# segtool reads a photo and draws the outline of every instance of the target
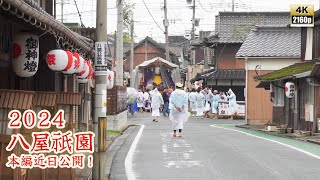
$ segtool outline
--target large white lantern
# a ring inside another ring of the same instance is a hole
[[[66,51],[66,52],[68,55],[68,59],[71,59],[72,57],[72,61],[69,61],[67,66],[62,72],[65,74],[71,74],[75,73],[75,72],[77,68],[76,69],[77,58],[73,56],[73,55],[70,51]]]
[[[77,59],[76,64],[75,68],[76,66],[76,70],[75,73],[80,73],[84,70],[85,66],[85,61],[78,53],[74,52],[73,53],[73,57],[74,55]]]
[[[115,75],[114,77],[115,74],[112,70],[111,72],[108,68],[107,73],[107,89],[112,89],[114,84],[114,79]]]
[[[90,77],[92,73],[92,69],[91,62],[89,61],[85,61],[84,67],[85,65],[85,67],[83,71],[79,73],[79,75],[77,77],[77,82],[82,83],[86,83],[88,82]]]
[[[12,64],[13,66],[13,70],[18,76],[23,77],[30,77],[34,75],[37,72],[39,63],[39,40],[38,36],[33,34],[27,33],[19,33],[13,37],[13,60]]]
[[[48,65],[49,68],[54,71],[62,71],[71,66],[73,59],[72,55],[69,54],[65,51],[61,49],[57,49],[55,50],[51,50],[47,55],[46,61]]]
[[[288,98],[293,98],[294,97],[295,85],[293,82],[287,82],[285,85],[285,93]]]
[[[77,77],[80,78],[87,78],[88,77],[90,72],[90,68],[87,62],[86,61],[84,65],[85,65],[84,71],[83,69],[82,73],[81,71]]]

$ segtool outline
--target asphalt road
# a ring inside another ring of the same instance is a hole
[[[320,146],[310,144],[296,141],[290,142],[292,146],[288,147],[285,139],[278,137],[272,137],[274,142],[269,141],[267,137],[255,137],[251,135],[242,133],[235,128],[221,127],[221,124],[243,124],[243,121],[239,121],[203,119],[192,118],[186,123],[182,138],[172,137],[170,122],[167,118],[162,117],[159,123],[151,122],[150,114],[139,114],[135,117],[129,117],[130,124],[144,124],[143,132],[138,125],[132,132],[120,149],[113,162],[111,172],[111,179],[118,180],[118,179],[157,180],[237,180],[302,180],[311,180],[320,179],[320,160],[318,155],[313,153],[309,153],[307,149],[312,149],[316,152],[320,151]],[[134,141],[136,141],[136,146],[130,149]],[[141,135],[139,139],[135,137],[139,134],[139,129]],[[210,126],[215,124],[219,127]]]

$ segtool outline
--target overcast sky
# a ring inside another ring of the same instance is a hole
[[[164,34],[162,30],[164,29],[162,21],[164,17],[164,12],[161,8],[163,5],[163,0],[144,0],[144,1],[158,25],[153,20],[143,3],[143,0],[125,0],[134,5],[134,13],[136,42],[142,39],[146,36],[150,36],[159,42],[164,42]],[[319,10],[319,0],[234,0],[235,7],[235,11],[245,11],[249,12],[268,11],[289,11],[290,7],[290,4],[314,4],[315,10]],[[186,31],[190,31],[192,26],[191,22],[192,16],[192,11],[186,1],[187,0],[167,0],[168,6],[168,18],[170,22],[169,29],[169,35],[184,35]],[[196,18],[200,18],[200,26],[196,27],[196,31],[203,30],[210,31],[214,31],[214,21],[215,15],[217,15],[219,11],[232,11],[232,0],[196,0]],[[86,27],[95,27],[96,23],[96,0],[64,0],[65,3],[64,8],[64,22],[80,22],[76,7],[74,1],[76,1],[80,12],[82,16],[82,21]],[[116,31],[117,16],[116,1],[118,0],[108,0],[108,32],[111,33]],[[57,18],[61,19],[61,0],[57,0]]]

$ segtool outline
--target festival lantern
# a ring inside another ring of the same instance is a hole
[[[114,77],[115,73],[114,72],[108,69],[107,72],[107,89],[112,89],[114,84],[114,79],[115,75]]]
[[[12,64],[13,66],[13,70],[18,76],[23,77],[30,77],[34,75],[37,71],[38,70],[39,58],[39,40],[38,36],[33,34],[27,33],[20,33],[16,35],[15,35],[13,39],[13,60]]]
[[[85,66],[85,61],[78,53],[74,52],[73,51],[73,56],[75,56],[77,60],[75,64],[76,69],[75,73],[80,73],[84,70]]]
[[[83,71],[78,74],[80,75],[77,75],[77,81],[80,83],[87,83],[89,79],[88,78],[91,72],[90,71],[90,67],[91,65],[89,61],[87,62],[86,60],[84,64],[85,67]]]
[[[70,68],[71,67],[73,59],[72,54],[65,51],[61,49],[54,49],[56,50],[51,50],[47,55],[46,61],[48,65],[49,68],[54,71],[62,71]]]
[[[67,66],[62,72],[65,74],[71,74],[75,73],[75,72],[77,68],[76,65],[78,64],[76,64],[78,60],[77,59],[77,58],[73,56],[73,55],[70,51],[66,51],[66,52],[68,55],[68,60],[70,60],[72,57],[72,60],[71,61],[68,61],[68,65]]]
[[[294,97],[295,85],[293,82],[287,82],[285,85],[285,93],[288,98],[293,98]]]

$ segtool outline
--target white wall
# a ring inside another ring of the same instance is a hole
[[[256,70],[278,70],[296,63],[300,62],[300,58],[290,58],[284,59],[286,58],[281,59],[277,58],[248,58],[248,63],[247,70],[255,70],[257,65],[259,65],[262,67],[259,69]]]

